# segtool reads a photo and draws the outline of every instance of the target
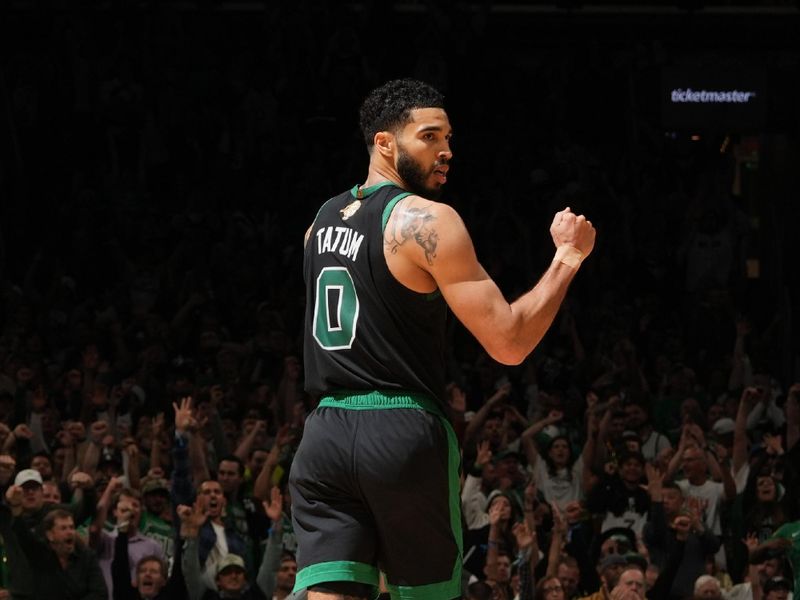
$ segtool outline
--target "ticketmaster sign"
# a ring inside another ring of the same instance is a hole
[[[729,69],[671,67],[663,70],[661,91],[662,125],[667,130],[711,131],[741,133],[759,133],[764,126],[766,98],[765,77],[756,69]]]

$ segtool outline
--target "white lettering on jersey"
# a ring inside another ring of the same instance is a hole
[[[318,254],[330,252],[337,252],[341,255],[356,261],[359,250],[365,236],[358,233],[352,229],[345,227],[334,227],[330,226],[322,228],[316,232]]]

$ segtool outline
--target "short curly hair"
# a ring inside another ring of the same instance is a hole
[[[374,144],[375,134],[381,131],[396,131],[410,121],[410,114],[412,110],[422,108],[444,108],[444,96],[437,90],[424,82],[408,78],[389,81],[370,92],[360,107],[359,116],[359,124],[369,150]]]

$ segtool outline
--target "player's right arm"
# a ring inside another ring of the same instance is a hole
[[[555,259],[534,288],[510,304],[477,259],[473,244],[464,224],[457,212],[447,205],[427,201],[417,197],[411,197],[397,206],[392,217],[396,232],[401,232],[398,250],[417,267],[430,275],[455,315],[476,338],[493,359],[505,364],[520,364],[541,340],[551,324],[577,271],[577,267]],[[579,256],[585,258],[593,248],[596,231],[584,217],[575,215],[569,208],[556,214],[550,229],[557,251],[557,256]]]

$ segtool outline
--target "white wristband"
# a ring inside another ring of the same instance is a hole
[[[558,261],[576,270],[581,264],[583,257],[582,253],[577,249],[568,245],[562,245],[557,248],[554,258],[554,261]]]

